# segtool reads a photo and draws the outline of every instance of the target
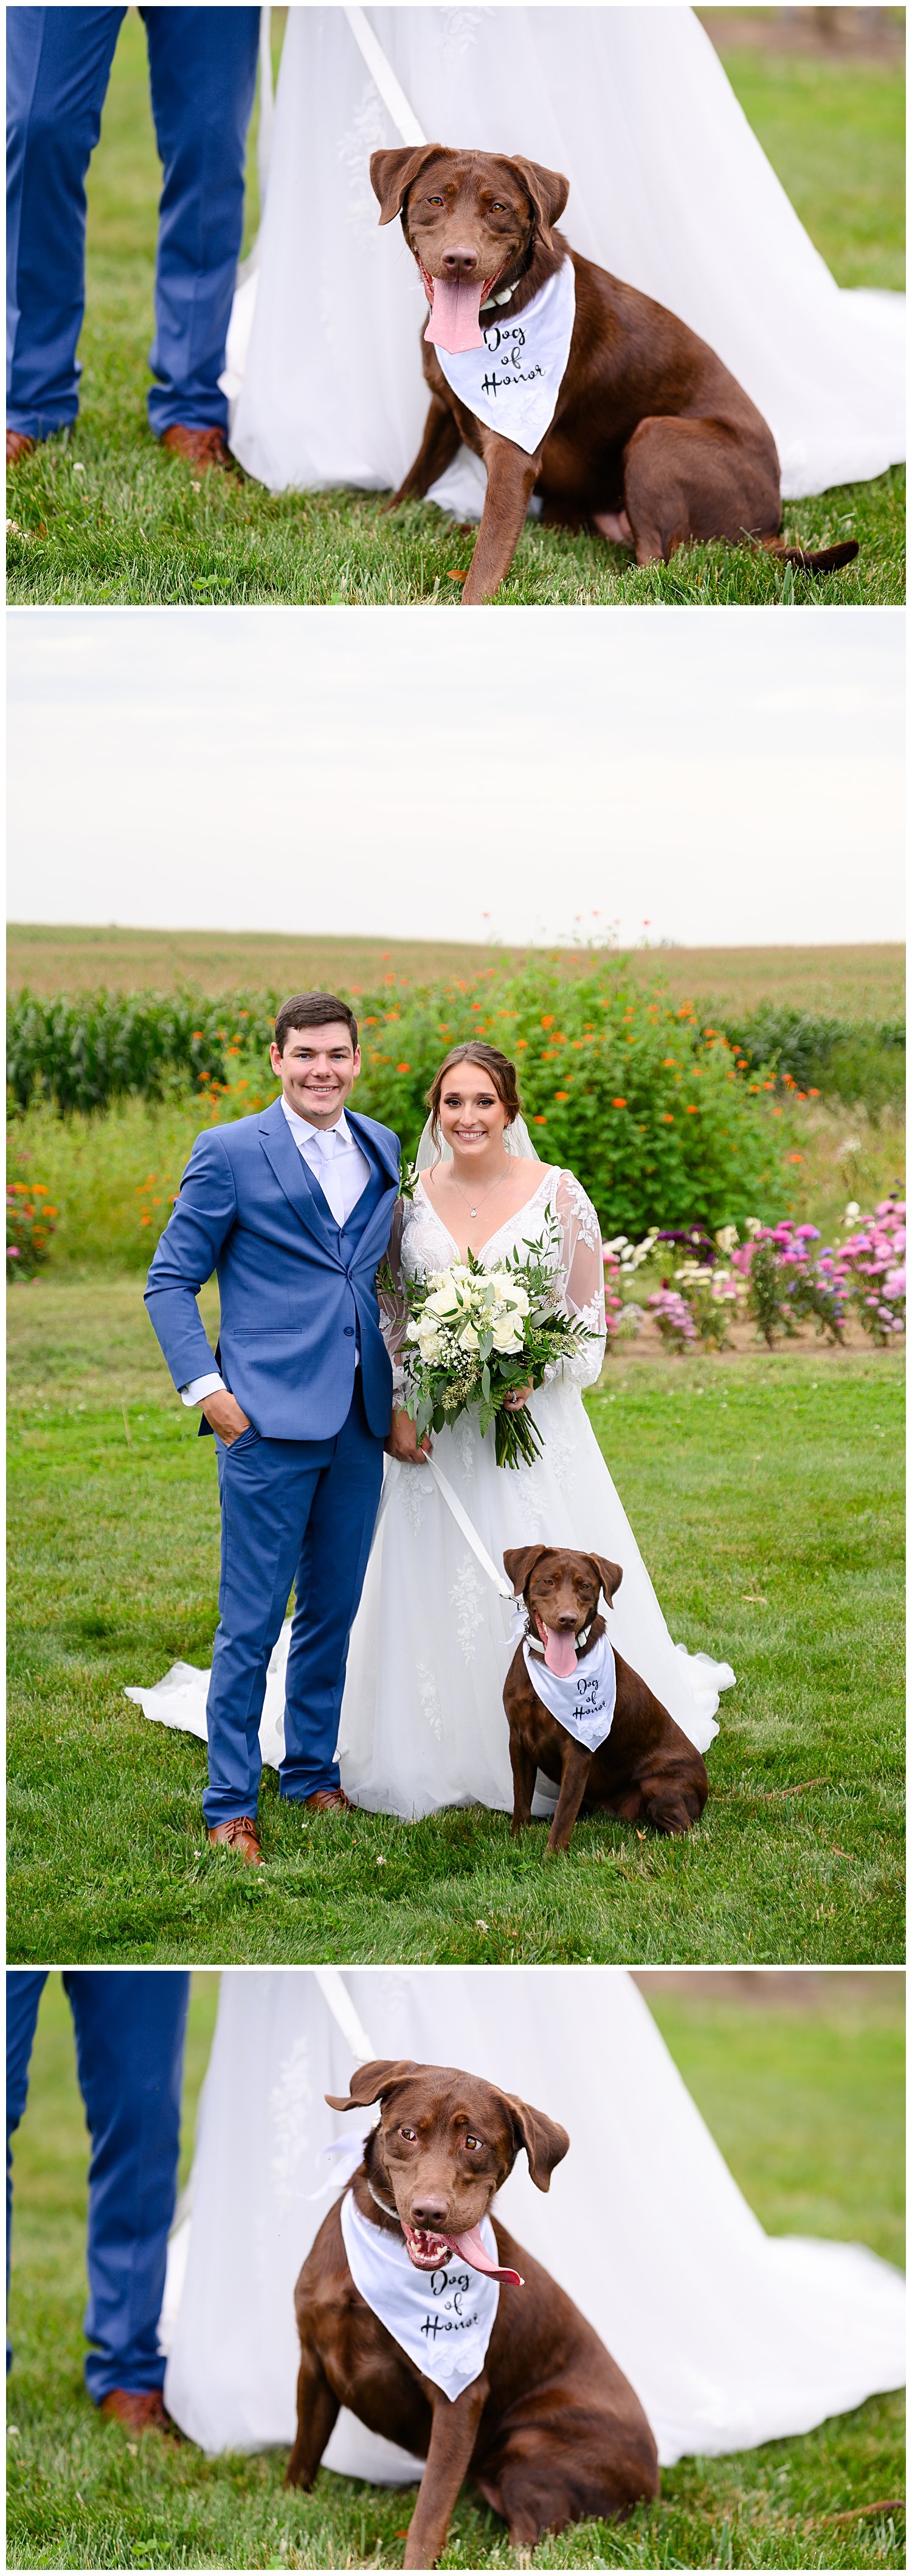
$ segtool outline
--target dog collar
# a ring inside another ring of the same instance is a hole
[[[497,2279],[477,2272],[452,2254],[432,2272],[421,2272],[411,2263],[403,2239],[391,2237],[364,2219],[350,2191],[339,2204],[342,2233],[351,2276],[362,2298],[421,2373],[452,2402],[480,2375],[498,2308],[500,2285]],[[498,2260],[497,2244],[489,2216],[480,2221],[482,2241],[495,2264]]]

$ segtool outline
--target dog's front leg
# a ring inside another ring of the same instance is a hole
[[[509,570],[541,465],[541,454],[530,457],[510,440],[492,433],[483,441],[483,455],[487,473],[487,492],[472,562],[462,593],[462,605],[480,604],[493,596]]]
[[[423,498],[431,486],[444,472],[456,456],[461,441],[457,421],[449,407],[433,395],[418,456],[398,490],[384,506],[390,512],[408,497]]]
[[[297,2435],[288,2463],[285,2480],[286,2485],[310,2489],[318,2471],[323,2452],[332,2432],[340,2410],[340,2405],[329,2384],[318,2355],[306,2344],[302,2347],[297,2386]]]
[[[560,1788],[556,1810],[545,1848],[546,1854],[568,1850],[574,1824],[587,1786],[591,1762],[591,1753],[572,1738],[568,1738],[568,1748],[564,1756]]]
[[[537,1773],[537,1763],[523,1741],[511,1733],[510,1744],[510,1756],[514,1787],[514,1803],[510,1834],[515,1836],[532,1823],[532,1803]]]
[[[434,2567],[446,2543],[449,2521],[473,2454],[479,2422],[490,2389],[484,2373],[453,2401],[428,2382],[422,2383],[433,2405],[433,2422],[426,2466],[408,2534],[403,2565],[408,2570]]]

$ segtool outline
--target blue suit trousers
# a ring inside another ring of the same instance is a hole
[[[78,2075],[91,2139],[87,2258],[89,2291],[84,2330],[92,2347],[85,2368],[87,2387],[97,2404],[114,2388],[148,2390],[162,2386],[166,2365],[156,2334],[164,2289],[168,2234],[175,2206],[184,2041],[190,1981],[185,1971],[69,1970],[63,1976],[75,2026]],[[10,2142],[26,2106],[29,2063],[41,1993],[48,1971],[7,1971],[7,2279],[9,2283],[12,2154]]]
[[[216,1637],[208,1701],[209,1783],[202,1802],[208,1826],[242,1815],[256,1817],[261,1761],[258,1739],[268,1663],[282,1626],[292,1585],[296,1601],[286,1678],[285,1753],[279,1772],[280,1794],[296,1801],[339,1784],[336,1747],[350,1631],[360,1599],[382,1484],[383,1445],[366,1423],[359,1368],[348,1418],[336,1436],[317,1442],[262,1438],[251,1425],[230,1448],[216,1440],[221,1508],[220,1622]]]
[[[245,146],[255,87],[260,12],[258,6],[169,6],[142,8],[147,35],[153,115],[163,174],[155,287],[155,337],[149,363],[158,381],[149,393],[149,418],[156,435],[178,422],[191,426],[227,426],[227,404],[219,386],[242,234]],[[111,64],[125,8],[16,6],[7,11],[8,143],[8,426],[39,439],[74,422],[78,407],[78,343],[85,301],[86,172],[98,138]]]

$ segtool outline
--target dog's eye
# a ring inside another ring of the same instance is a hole
[[[481,2141],[473,2135],[467,2135],[464,2142],[467,2149],[472,2150],[477,2150],[481,2145]]]
[[[506,212],[510,210],[504,201],[493,201],[491,208],[492,212],[502,211]]]
[[[413,2128],[404,2126],[400,2126],[399,2133],[402,2138],[409,2142],[415,2142],[417,2134]]]
[[[441,206],[445,203],[441,196],[430,196],[427,200],[428,205]]]

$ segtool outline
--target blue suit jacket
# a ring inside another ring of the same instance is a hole
[[[399,1172],[399,1144],[391,1131],[347,1109],[346,1118],[370,1165],[370,1177],[344,1228],[337,1227],[322,1190],[298,1151],[278,1098],[264,1113],[205,1131],[195,1141],[174,1211],[151,1263],[144,1301],[177,1387],[218,1369],[262,1437],[320,1441],[335,1435],[346,1419],[352,1399],[358,1347],[365,1412],[372,1432],[383,1439],[391,1426],[392,1371],[380,1331],[375,1275],[389,1240]],[[215,1363],[197,1308],[197,1294],[215,1269],[222,1311]]]

